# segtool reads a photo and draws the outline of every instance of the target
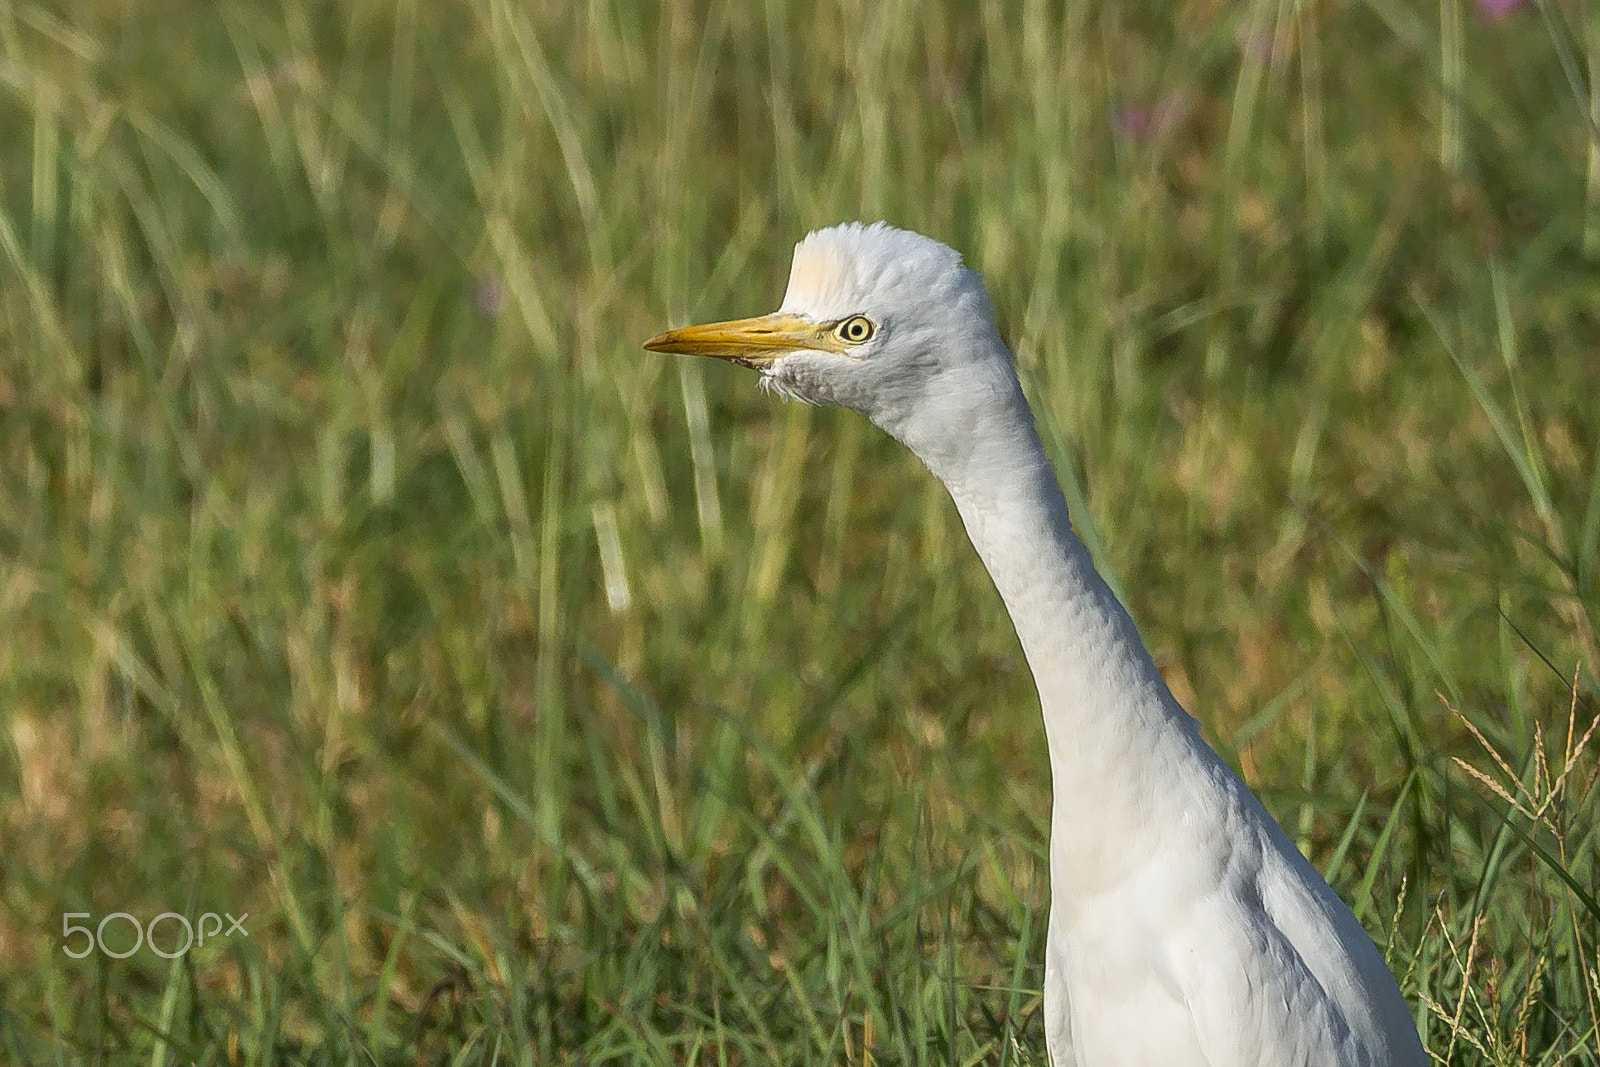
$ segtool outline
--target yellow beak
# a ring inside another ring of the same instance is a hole
[[[769,364],[788,352],[802,350],[838,352],[847,348],[832,333],[833,323],[818,323],[795,314],[775,313],[760,317],[686,327],[661,334],[645,342],[643,346],[646,350],[712,357],[755,368]]]

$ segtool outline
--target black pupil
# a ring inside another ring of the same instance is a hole
[[[866,331],[865,324],[858,320],[854,320],[847,325],[847,336],[853,340],[860,340],[864,338]]]

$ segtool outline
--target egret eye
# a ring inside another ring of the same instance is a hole
[[[841,322],[835,329],[836,336],[841,340],[850,344],[860,344],[870,339],[874,332],[874,326],[872,322],[863,316],[855,316]]]

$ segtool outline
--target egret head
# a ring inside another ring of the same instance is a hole
[[[881,224],[850,223],[812,232],[796,246],[786,295],[779,310],[767,316],[671,330],[644,343],[649,350],[711,356],[759,370],[764,386],[792,399],[856,410],[921,453],[916,439],[960,430],[968,405],[1016,387],[1009,355],[994,329],[991,305],[980,275],[964,267],[958,252],[930,238]]]

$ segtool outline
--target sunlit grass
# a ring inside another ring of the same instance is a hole
[[[0,1048],[16,1063],[1043,1063],[1038,1001],[1049,780],[1031,684],[1001,607],[941,489],[902,450],[851,414],[777,404],[741,372],[642,353],[638,341],[668,324],[769,310],[781,295],[792,241],[838,219],[883,217],[955,244],[985,276],[1086,540],[1132,610],[1173,688],[1385,947],[1439,1059],[1458,1064],[1595,1064],[1600,1005],[1594,722],[1600,603],[1600,315],[1592,80],[1600,31],[1582,4],[1548,2],[1493,21],[1469,5],[924,5],[379,3],[0,5]],[[249,913],[246,930],[181,955],[67,956],[62,915]]]

